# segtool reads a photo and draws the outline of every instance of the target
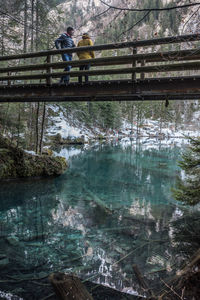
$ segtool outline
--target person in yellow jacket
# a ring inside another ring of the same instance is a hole
[[[77,47],[89,46],[93,46],[93,42],[92,41],[87,33],[84,33],[82,36],[82,38],[78,43]],[[82,52],[78,52],[77,54],[80,60],[86,59],[90,59],[95,58],[94,51],[80,51]],[[82,65],[80,66],[80,70],[89,70],[90,68],[90,64],[86,64],[88,65]],[[79,83],[82,83],[82,76],[79,76]],[[85,82],[88,82],[88,75],[86,75],[85,78]]]

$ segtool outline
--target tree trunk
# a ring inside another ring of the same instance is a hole
[[[20,132],[20,128],[21,116],[21,108],[19,103],[18,110],[19,108],[18,115],[18,128],[17,143],[17,148],[19,145]]]
[[[140,131],[139,124],[140,126],[140,103],[137,103],[137,137],[139,135]]]
[[[10,103],[8,101],[7,107],[4,118],[3,123],[3,128],[2,129],[3,135],[6,134],[6,128],[8,115]]]
[[[46,105],[44,102],[43,107],[43,113],[42,120],[41,131],[40,144],[40,148],[39,146],[40,150],[39,149],[41,155],[42,151],[43,142],[44,128],[45,121],[46,109]]]
[[[161,103],[160,112],[160,124],[159,128],[160,126],[159,131],[160,136],[162,133],[163,119],[164,110],[163,107],[163,102]]]
[[[27,0],[24,0],[24,41],[23,50],[25,54],[27,51],[27,25],[28,15],[28,11],[27,11],[28,9]]]
[[[134,108],[133,110],[134,105],[132,102],[131,107],[131,135],[133,135],[133,114]]]
[[[37,105],[36,116],[36,141],[35,150],[37,154],[38,152],[39,137],[39,112],[40,104],[38,101]]]
[[[56,295],[59,300],[93,300],[93,298],[88,292],[84,285],[81,283],[80,279],[72,275],[61,273],[57,272],[59,273],[54,273],[49,276],[49,279],[54,289]]]
[[[31,0],[31,52],[35,51],[34,50],[34,1],[36,0]]]
[[[36,44],[35,48],[37,52],[39,48],[39,0],[36,0]]]
[[[28,132],[30,133],[29,138],[29,147],[32,151],[33,149],[33,143],[34,129],[35,125],[34,127],[34,104],[30,103],[29,104],[29,114],[27,122]]]
[[[5,28],[5,16],[3,15],[1,15],[1,54],[3,57],[5,50],[4,42]]]

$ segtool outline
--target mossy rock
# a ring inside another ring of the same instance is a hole
[[[97,136],[97,139],[101,140],[105,140],[106,138],[106,137],[100,134]]]
[[[67,167],[67,163],[65,158],[61,157],[55,157],[48,155],[33,155],[25,152],[21,149],[17,148],[13,145],[10,144],[1,137],[0,138],[0,150],[1,148],[0,155],[0,179],[4,179],[24,177],[52,176],[61,175],[65,171]]]
[[[43,155],[53,156],[53,151],[51,149],[45,148],[44,148],[42,152],[42,156]]]

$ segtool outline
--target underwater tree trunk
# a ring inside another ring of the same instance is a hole
[[[84,285],[81,282],[79,278],[72,275],[66,274],[59,272],[58,273],[54,273],[49,276],[49,279],[54,289],[55,293],[59,300],[93,300],[93,298],[88,292]]]
[[[92,202],[93,200],[95,204],[107,213],[111,214],[112,212],[112,211],[107,204],[98,197],[98,196],[88,189],[86,191],[89,196],[89,198]]]

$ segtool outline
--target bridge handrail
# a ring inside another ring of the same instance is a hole
[[[153,53],[140,54],[109,57],[103,57],[87,60],[77,60],[62,62],[47,63],[37,64],[22,65],[18,65],[11,67],[6,67],[0,68],[0,73],[11,72],[40,70],[44,70],[48,68],[58,69],[66,67],[68,64],[74,67],[78,67],[84,64],[89,64],[92,66],[101,66],[118,65],[132,63],[134,59],[138,62],[145,61],[146,63],[151,62],[174,61],[191,60],[200,59],[200,48],[195,48],[192,50],[187,50],[173,51]]]
[[[200,70],[200,62],[196,61],[194,62],[177,64],[161,65],[149,66],[137,67],[127,68],[113,69],[99,70],[79,71],[75,71],[65,72],[65,75],[69,75],[68,74],[72,77],[84,76],[86,75],[90,76],[101,75],[128,74],[143,73],[147,73],[158,72],[156,73],[171,71],[179,71],[192,70],[190,69],[196,70]],[[16,75],[2,76],[1,75],[0,80],[13,80],[44,79],[57,78],[62,76],[64,72],[56,72],[54,73],[37,74],[31,75]]]
[[[196,41],[200,40],[200,34],[191,34],[189,35],[183,35],[172,37],[159,38],[146,40],[136,40],[129,42],[115,43],[98,45],[87,47],[80,47],[68,48],[56,50],[48,50],[37,52],[29,53],[25,53],[13,55],[0,56],[0,61],[6,61],[14,59],[18,59],[29,58],[39,57],[51,55],[55,55],[65,53],[72,53],[84,51],[89,51],[110,50],[128,48],[132,47],[133,48],[148,46],[166,44],[187,42]]]

